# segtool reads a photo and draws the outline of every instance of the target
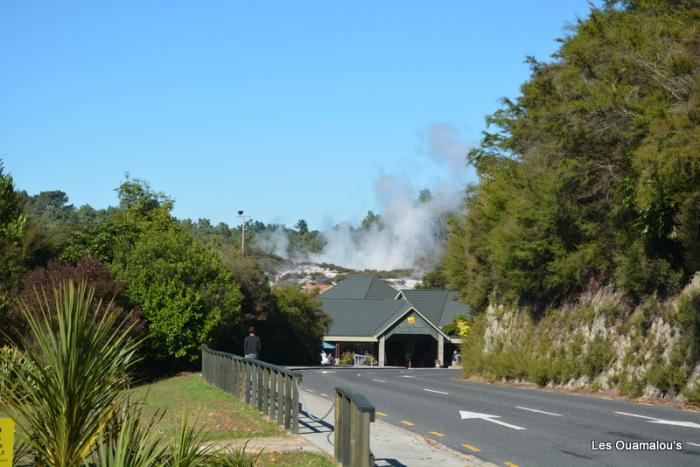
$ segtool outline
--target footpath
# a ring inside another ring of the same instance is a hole
[[[370,426],[370,447],[375,457],[375,465],[380,467],[389,466],[395,467],[406,466],[414,467],[491,466],[495,465],[472,456],[463,454],[442,444],[426,438],[420,435],[383,421],[378,416]],[[299,395],[302,406],[300,417],[299,435],[332,457],[334,448],[333,443],[333,428],[334,418],[333,401],[302,390]]]
[[[437,467],[479,467],[496,465],[472,456],[463,454],[440,443],[376,418],[370,426],[370,446],[375,458],[375,467]],[[299,396],[303,407],[299,417],[300,423],[299,434],[272,437],[246,438],[214,442],[215,446],[226,451],[245,449],[247,453],[296,451],[321,452],[332,458],[334,453],[333,423],[334,419],[333,401],[302,391]]]

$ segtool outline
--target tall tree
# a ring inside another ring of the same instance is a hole
[[[615,284],[636,299],[650,293],[672,293],[697,270],[700,258],[700,122],[700,50],[695,46],[700,38],[700,7],[694,2],[633,0],[605,2],[602,8],[593,8],[588,19],[579,21],[549,64],[528,58],[533,73],[516,100],[504,99],[502,107],[486,119],[490,127],[479,148],[468,154],[478,173],[479,183],[467,192],[467,213],[453,225],[444,267],[449,281],[474,304],[484,305],[492,295],[542,306],[598,284]]]
[[[178,365],[187,364],[198,359],[200,345],[207,342],[217,345],[228,336],[241,333],[240,302],[242,298],[239,288],[232,275],[223,264],[218,254],[198,241],[185,226],[171,215],[172,200],[161,193],[154,192],[144,181],[128,179],[117,189],[121,208],[109,218],[97,224],[88,225],[74,235],[71,245],[64,251],[63,257],[66,261],[75,262],[85,256],[99,260],[109,265],[117,277],[126,284],[126,294],[141,310],[147,325],[147,339],[143,348],[151,362]]]
[[[18,194],[15,190],[13,178],[4,171],[2,162],[0,159],[0,322],[9,323],[8,315],[11,308],[11,291],[18,283],[24,268],[23,261],[22,240],[25,229],[26,217],[20,208]]]

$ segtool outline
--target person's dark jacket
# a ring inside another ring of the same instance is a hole
[[[255,335],[248,335],[244,340],[244,355],[253,354],[260,355],[261,345],[261,341],[259,336]]]

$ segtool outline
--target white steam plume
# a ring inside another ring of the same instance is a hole
[[[279,226],[272,231],[267,231],[258,235],[255,240],[257,245],[264,250],[275,255],[286,259],[288,255],[289,239],[287,234],[281,226]]]
[[[375,193],[380,205],[381,223],[372,224],[369,229],[354,229],[349,223],[342,223],[323,232],[328,244],[322,253],[311,257],[311,261],[330,263],[358,270],[425,269],[433,267],[442,253],[444,226],[447,216],[458,211],[463,198],[463,190],[467,180],[468,170],[465,159],[469,147],[461,138],[458,130],[450,124],[435,124],[428,129],[426,136],[427,145],[417,152],[443,165],[447,164],[449,171],[447,175],[435,181],[430,188],[433,197],[423,202],[417,201],[417,192],[409,181],[400,179],[397,175],[383,175],[375,183]]]

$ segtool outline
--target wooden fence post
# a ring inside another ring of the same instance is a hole
[[[260,409],[263,414],[267,414],[269,405],[269,386],[268,369],[263,367],[262,372],[262,396],[261,405]]]
[[[292,412],[291,427],[293,434],[298,434],[299,428],[299,381],[297,376],[292,378],[292,397],[291,406]]]
[[[277,378],[277,414],[277,422],[280,426],[284,424],[284,375],[278,371]]]
[[[292,400],[291,394],[292,388],[292,377],[285,374],[285,387],[284,410],[284,425],[287,429],[291,428],[291,422]]]
[[[202,350],[202,377],[209,383],[237,397],[245,403],[266,415],[294,433],[298,433],[299,415],[299,384],[302,378],[301,374],[281,367],[227,353],[214,351],[203,345]]]

